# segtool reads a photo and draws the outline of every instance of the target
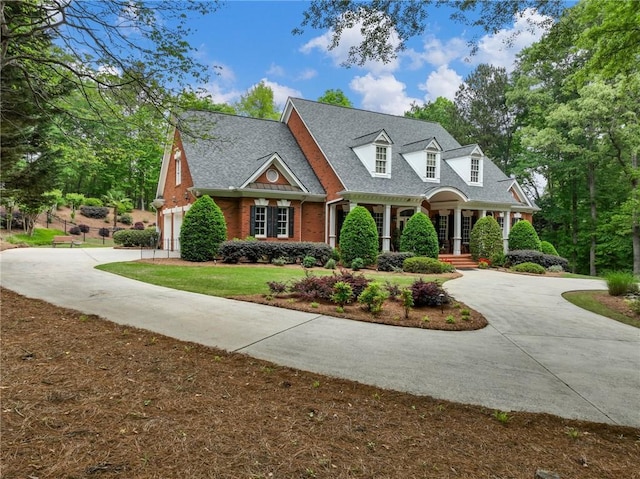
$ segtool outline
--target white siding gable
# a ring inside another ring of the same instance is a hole
[[[429,143],[425,148],[418,151],[405,153],[402,155],[418,176],[425,182],[440,183],[440,178],[441,148],[435,140]],[[435,172],[431,168],[430,171],[434,174],[427,174],[427,159],[430,154],[435,156]]]
[[[476,147],[470,155],[452,158],[446,160],[449,166],[470,186],[483,186],[483,168],[484,156],[479,147]],[[472,181],[473,177],[472,168],[472,158],[477,159],[477,181]]]
[[[374,141],[375,142],[351,148],[372,177],[391,178],[391,174],[392,142],[383,131]]]

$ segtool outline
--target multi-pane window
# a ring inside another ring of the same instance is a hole
[[[375,170],[376,174],[387,174],[387,147],[381,146],[376,146],[376,155]]]
[[[469,243],[469,241],[471,226],[472,217],[470,216],[463,216],[462,219],[462,241],[464,244]]]
[[[426,154],[426,178],[435,179],[436,177],[436,161],[437,157],[435,152],[428,151]]]
[[[254,236],[259,237],[265,237],[267,234],[267,206],[255,206],[254,221],[253,228],[254,232]]]
[[[372,215],[376,225],[379,237],[382,237],[383,233],[383,213],[372,212],[374,213]]]
[[[471,169],[470,182],[473,183],[478,183],[479,181],[480,165],[480,159],[477,157],[472,157],[471,160]]]
[[[504,229],[504,216],[500,216],[500,214],[496,219],[501,229]]]
[[[287,237],[289,233],[289,207],[277,207],[277,237]]]
[[[448,226],[449,216],[440,216],[438,224],[438,238],[441,245],[445,243],[447,239],[448,235]]]

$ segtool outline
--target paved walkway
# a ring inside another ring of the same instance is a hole
[[[101,316],[118,323],[127,324],[185,340],[236,351],[284,365],[412,393],[504,410],[521,410],[550,413],[565,417],[640,427],[640,330],[578,309],[561,298],[560,292],[577,289],[605,289],[602,281],[536,277],[478,270],[465,272],[463,278],[445,283],[450,293],[485,315],[491,324],[482,330],[471,332],[443,332],[370,324],[222,299],[145,284],[93,269],[96,264],[139,259],[141,255],[150,256],[152,252],[80,248],[36,248],[7,250],[0,255],[1,285],[27,296]]]

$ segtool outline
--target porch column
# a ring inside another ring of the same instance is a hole
[[[351,202],[350,200],[349,205],[349,211],[351,211],[358,206],[358,203],[356,202]]]
[[[509,237],[511,222],[511,214],[510,210],[504,211],[503,230],[503,251],[506,255],[509,251],[508,237]]]
[[[480,216],[478,217],[483,218],[486,216],[486,210],[481,210],[480,212]]]
[[[329,244],[332,248],[336,248],[336,205],[332,203],[329,207]]]
[[[460,255],[461,253],[461,210],[459,206],[456,206],[454,210],[454,220],[453,255]]]
[[[385,252],[390,251],[391,245],[391,205],[385,205],[383,215],[383,222],[382,251]]]

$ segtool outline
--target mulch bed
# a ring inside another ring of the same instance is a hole
[[[561,419],[552,415],[511,412],[508,421],[500,422],[492,410],[401,393],[301,371],[120,325],[0,289],[2,366],[1,457],[0,474],[2,478],[323,478],[532,478],[538,468],[557,472],[562,479],[639,478],[640,433],[637,429]]]

